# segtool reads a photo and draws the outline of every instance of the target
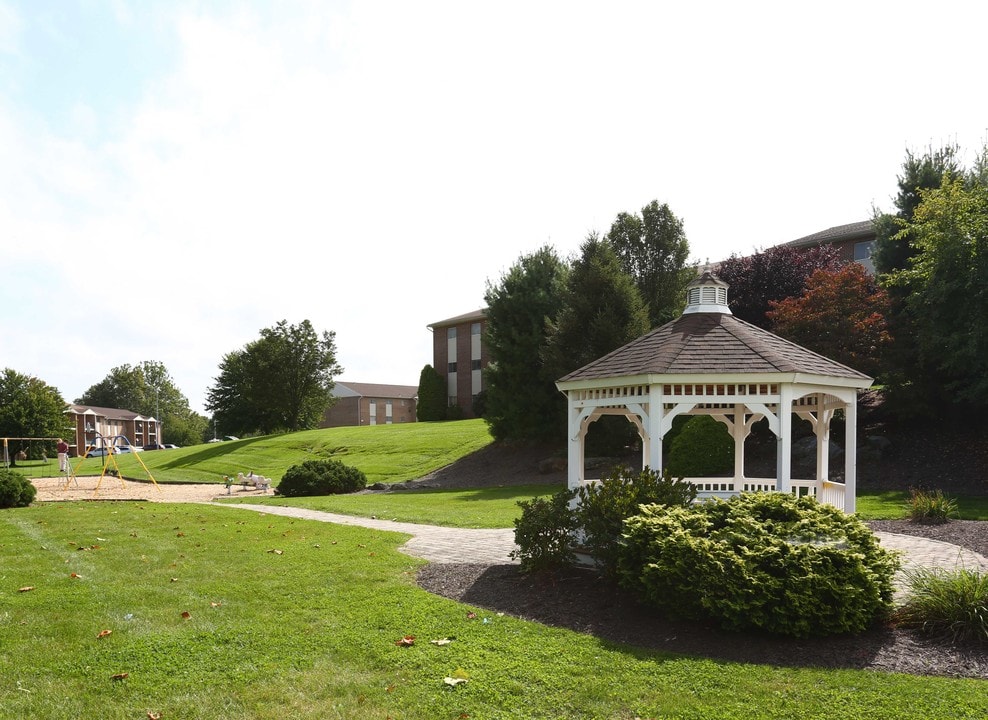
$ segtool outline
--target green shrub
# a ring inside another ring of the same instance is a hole
[[[861,631],[892,608],[894,573],[898,566],[897,556],[881,548],[875,535],[859,520],[810,497],[797,498],[787,493],[750,493],[726,501],[714,500],[690,507],[647,506],[625,523],[625,539],[619,559],[620,584],[639,593],[646,601],[667,612],[696,619],[711,620],[728,630],[756,629],[799,637]]]
[[[598,483],[581,486],[578,491],[579,505],[576,511],[576,522],[583,534],[583,544],[594,559],[604,575],[611,577],[616,576],[618,556],[624,520],[639,513],[639,507],[644,504],[655,504],[679,506],[689,505],[695,500],[697,491],[694,485],[673,478],[668,471],[661,475],[647,467],[637,473],[624,468],[615,468]]]
[[[528,501],[519,501],[518,505],[522,508],[521,518],[515,518],[515,541],[519,548],[511,553],[511,557],[520,561],[521,570],[527,572],[551,571],[573,564],[575,557],[571,546],[575,527],[575,516],[569,505],[576,494],[568,489],[546,497],[535,497]]]
[[[307,460],[300,464],[289,467],[276,488],[276,493],[289,497],[340,494],[355,492],[366,487],[366,475],[361,471],[335,460]]]
[[[971,642],[988,643],[988,574],[966,569],[948,571],[941,568],[921,568],[906,571],[908,594],[906,602],[894,612],[893,619],[896,624],[918,629],[927,634],[957,642]]]
[[[957,515],[957,505],[956,501],[943,495],[942,490],[929,491],[918,489],[911,489],[907,508],[908,516],[912,521],[924,524],[944,524]]]
[[[18,472],[0,468],[0,508],[27,507],[34,499],[36,495],[36,489],[32,483]]]
[[[734,458],[734,443],[725,425],[708,415],[700,415],[690,418],[669,445],[668,468],[675,475],[681,477],[707,477],[730,470],[733,466]]]

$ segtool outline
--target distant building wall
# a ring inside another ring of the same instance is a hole
[[[483,371],[489,361],[486,345],[482,340],[486,329],[486,308],[435,323],[428,326],[433,331],[433,367],[443,377],[447,390],[447,405],[458,406],[466,419],[476,417],[473,408],[474,399],[484,388]]]

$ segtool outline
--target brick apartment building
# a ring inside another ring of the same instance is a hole
[[[486,307],[475,311],[429,324],[428,328],[433,332],[433,367],[446,381],[448,406],[458,406],[462,411],[464,418],[474,418],[473,400],[484,389],[483,370],[489,362],[487,350],[483,342],[483,336],[486,329]]]
[[[325,412],[320,427],[333,427],[407,423],[416,421],[416,412],[418,388],[413,386],[343,382],[337,381],[334,386],[333,395],[337,398],[337,402]]]

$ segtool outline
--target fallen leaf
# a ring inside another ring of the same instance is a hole
[[[466,617],[468,618],[466,619],[476,619],[477,616],[476,613],[471,611],[467,613]]]
[[[111,676],[111,680],[120,681],[126,679],[130,674],[126,672],[122,672],[124,673],[119,673]]]
[[[100,631],[97,635],[97,639],[101,639],[108,636],[112,634],[112,630],[106,629]]]
[[[161,720],[162,716],[163,715],[159,712],[147,711],[147,716],[149,720]]]
[[[214,607],[219,607],[223,604],[220,602],[210,602],[210,606],[216,608]]]
[[[444,683],[450,686],[455,687],[460,684],[467,683],[468,679],[464,678],[444,677]]]
[[[183,532],[178,532],[177,535],[177,537],[184,537],[185,535],[185,533]]]
[[[438,646],[442,646],[450,644],[453,640],[450,638],[441,638],[443,639],[430,640],[431,643]]]
[[[27,592],[32,591],[36,588],[33,586],[27,586],[19,588],[18,592]]]
[[[284,551],[277,549],[270,549],[266,552],[278,555],[282,555]]]
[[[181,616],[182,618],[187,620],[191,618],[191,613],[187,611],[182,611]]]
[[[82,577],[73,571],[71,574],[70,572],[70,578],[78,579]]]
[[[170,582],[174,582],[173,583],[178,581],[178,578],[176,577],[172,577],[171,579],[170,577]]]
[[[415,636],[411,635],[407,635],[395,642],[396,646],[402,646],[406,647],[414,645],[415,640]]]

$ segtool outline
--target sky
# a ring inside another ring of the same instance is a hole
[[[0,367],[39,377],[72,402],[117,366],[161,361],[194,410],[202,413],[222,360],[282,320],[334,333],[342,381],[414,385],[433,355],[429,324],[484,307],[484,294],[521,258],[548,244],[563,258],[574,258],[589,233],[606,234],[615,217],[659,200],[683,220],[694,262],[741,255],[890,210],[905,153],[955,142],[968,162],[988,139],[988,93],[984,93],[984,39],[988,7],[967,1],[828,2],[498,1],[248,1],[0,0]]]

